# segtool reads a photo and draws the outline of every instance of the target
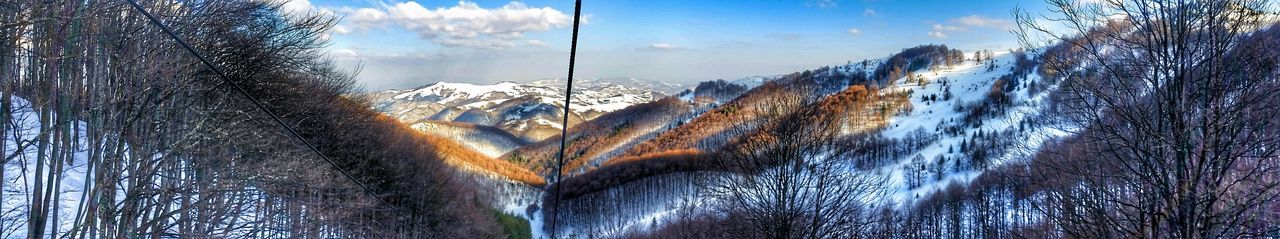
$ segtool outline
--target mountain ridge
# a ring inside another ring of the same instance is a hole
[[[562,127],[565,93],[564,86],[557,77],[520,83],[512,81],[506,81],[490,84],[436,82],[409,89],[397,89],[366,93],[358,95],[372,102],[374,109],[404,122],[436,121],[445,122],[456,122],[495,127],[508,132],[527,142],[534,142],[558,134]],[[606,78],[602,79],[583,79],[576,82],[568,116],[569,126],[633,105],[655,101],[683,87],[677,84],[650,81],[633,78]]]

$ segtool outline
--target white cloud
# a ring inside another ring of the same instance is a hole
[[[422,38],[447,47],[461,47],[491,49],[509,48],[520,45],[541,46],[546,44],[540,41],[530,42],[522,39],[525,33],[545,31],[572,26],[571,16],[550,7],[532,8],[521,2],[510,2],[499,8],[482,8],[476,3],[464,0],[451,7],[440,7],[429,9],[414,1],[386,4],[378,8],[343,9],[339,11],[346,15],[341,24],[335,27],[335,34],[348,34],[391,25],[398,26],[417,34]]]
[[[852,28],[847,30],[848,33],[854,36],[859,36],[863,33],[862,32],[860,29],[856,28]]]
[[[526,40],[524,43],[524,45],[528,46],[543,47],[549,46],[549,43],[537,40]]]
[[[1108,3],[1107,2],[1103,0],[1082,0],[1074,2],[1074,5],[1079,6],[1096,6],[1100,5]]]
[[[445,36],[458,39],[468,39],[486,36],[502,39],[511,39],[520,38],[524,32],[535,31],[545,31],[555,28],[568,26],[571,22],[569,16],[557,10],[548,7],[540,8],[530,8],[522,2],[511,2],[498,9],[485,9],[472,2],[461,1],[456,7],[428,9],[415,2],[411,1],[397,4],[386,9],[392,19],[407,29],[417,32],[425,38],[434,38],[438,36]]]
[[[678,47],[674,45],[667,43],[658,43],[650,45],[650,48],[664,50],[669,50],[678,49]]]
[[[834,0],[813,0],[815,1],[810,1],[807,5],[813,7],[821,8],[824,9],[829,8],[833,8],[838,6],[838,3]]]
[[[1001,29],[1010,29],[1014,25],[1012,21],[1005,19],[999,19],[987,17],[979,15],[972,15],[963,17],[950,19],[949,22],[961,25],[973,27],[985,27]]]
[[[941,39],[943,38],[947,38],[948,36],[944,33],[940,31],[931,31],[927,34],[932,37]]]
[[[436,54],[424,52],[402,51],[382,51],[357,47],[351,48],[335,48],[328,51],[328,56],[341,60],[367,60],[371,61],[398,60],[432,60],[447,57],[442,54]]]
[[[686,49],[686,48],[668,43],[655,43],[648,46],[640,48],[637,48],[637,50],[644,51],[673,51],[682,50]]]
[[[867,8],[869,9],[865,9],[863,13],[864,16],[873,17],[878,15],[878,13],[873,9]]]
[[[334,16],[336,15],[334,11],[328,8],[315,6],[310,0],[285,0],[280,5],[278,11],[287,16],[304,16],[312,14],[316,14],[330,16]]]
[[[341,23],[334,27],[334,33],[339,34],[349,34],[359,32],[364,32],[371,29],[381,27],[391,20],[387,13],[381,10],[372,8],[360,8],[358,9],[344,9],[338,10],[345,15]]]
[[[934,24],[932,28],[935,31],[962,31],[966,29],[957,26]]]
[[[1011,20],[991,18],[979,15],[971,15],[967,16],[949,19],[946,21],[951,24],[933,24],[928,35],[935,38],[947,38],[949,32],[963,32],[967,31],[971,28],[989,28],[1003,30],[1011,29],[1014,25]]]
[[[283,3],[280,8],[280,11],[286,13],[303,13],[311,10],[315,8],[313,4],[308,0],[290,0]]]
[[[501,49],[510,48],[516,46],[516,42],[506,39],[480,38],[440,38],[434,40],[434,42],[446,47],[461,47],[481,49]]]
[[[334,34],[343,35],[349,34],[353,33],[353,30],[349,27],[345,25],[336,25],[331,29],[330,29]]]
[[[957,26],[946,25],[938,24],[934,24],[931,31],[928,32],[928,36],[939,39],[947,38],[949,36],[945,32],[965,31],[967,29]]]
[[[361,56],[353,49],[343,48],[341,49],[337,49],[330,51],[330,56],[337,58],[353,58]]]

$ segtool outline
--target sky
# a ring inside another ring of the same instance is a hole
[[[1011,13],[1016,7],[1031,10],[1044,9],[1035,1],[1000,0],[972,1],[814,0],[669,1],[663,0],[583,0],[575,78],[628,77],[692,85],[700,81],[774,75],[886,56],[907,47],[926,44],[942,44],[968,51],[985,49],[1000,50],[1019,47],[1010,29],[1015,25]],[[366,90],[406,89],[441,81],[486,84],[507,81],[521,82],[566,76],[573,17],[573,0],[477,0],[473,1],[401,0],[289,0],[281,10],[294,14],[328,14],[341,19],[329,33],[329,54],[343,69],[358,70],[357,82]]]

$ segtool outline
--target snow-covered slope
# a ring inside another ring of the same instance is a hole
[[[861,82],[890,83],[875,87],[884,99],[905,96],[910,105],[903,104],[899,110],[885,111],[887,122],[874,124],[872,128],[848,133],[867,133],[887,147],[867,168],[850,168],[852,174],[875,174],[885,176],[888,182],[884,192],[886,198],[869,203],[885,206],[912,206],[917,198],[940,190],[952,183],[967,183],[986,169],[996,167],[1048,139],[1066,134],[1049,126],[1029,123],[1047,107],[1047,98],[1057,87],[1035,75],[1035,53],[995,52],[985,51],[981,60],[975,60],[972,53],[963,55],[963,61],[956,58],[933,62],[911,63],[917,66],[904,70],[897,79],[866,79]],[[716,200],[698,194],[674,195],[661,202],[628,202],[628,215],[601,216],[606,224],[592,222],[574,226],[570,231],[610,234],[638,227],[650,227],[681,208],[672,206],[676,201],[710,203]],[[817,86],[840,88],[849,85],[841,83],[856,81],[859,74],[867,75],[868,71],[890,61],[877,59],[811,70],[789,76],[817,80]],[[659,192],[634,192],[625,184],[597,195],[645,195]],[[679,95],[681,99],[690,100],[695,97],[694,91],[686,91]],[[815,97],[822,97],[839,89],[814,91]],[[762,78],[750,78],[744,82],[765,82],[774,80]],[[610,198],[603,201],[628,200],[624,198]],[[737,86],[740,81],[724,81]],[[647,178],[633,183],[645,184]],[[738,98],[753,97],[751,93]],[[836,79],[830,82],[817,79]]]
[[[18,222],[7,227],[0,233],[1,238],[18,238],[26,236],[28,228],[24,218],[30,215],[32,208],[31,199],[37,180],[49,178],[52,174],[61,177],[56,189],[57,200],[51,204],[56,215],[52,215],[47,219],[50,226],[45,228],[45,236],[54,233],[64,235],[69,231],[74,230],[78,208],[85,193],[85,188],[88,154],[88,144],[85,137],[77,137],[74,144],[75,148],[66,160],[65,165],[62,171],[45,170],[41,172],[35,171],[39,153],[35,138],[40,135],[41,125],[39,115],[29,102],[21,98],[12,97],[14,108],[9,112],[13,118],[10,126],[5,126],[3,130],[15,129],[6,134],[2,141],[5,145],[3,154],[5,162],[4,171],[3,197],[0,197],[0,219],[8,223]],[[85,135],[84,121],[73,122],[79,131],[73,135]],[[124,200],[122,196],[115,199],[116,203]],[[124,191],[120,190],[117,195],[124,195]]]
[[[994,144],[983,149],[994,153],[977,165],[973,165],[974,159],[963,150],[976,140],[984,142],[1017,138],[1023,146],[1036,145],[1051,137],[1061,136],[1062,132],[1046,127],[1022,128],[1025,120],[1041,111],[1047,96],[1052,90],[1033,92],[1025,85],[1040,80],[1038,74],[1028,74],[1019,81],[1022,85],[996,88],[1015,89],[1007,92],[1009,104],[1006,109],[989,109],[990,113],[976,116],[973,107],[999,108],[982,104],[996,99],[990,99],[993,89],[1001,78],[1012,73],[1017,56],[1010,52],[996,52],[992,60],[980,62],[969,61],[957,66],[918,73],[918,78],[926,83],[908,81],[906,77],[898,80],[896,84],[886,88],[884,93],[909,92],[913,110],[893,118],[889,124],[881,133],[882,137],[900,140],[914,140],[922,142],[922,146],[913,152],[882,168],[891,174],[892,187],[889,196],[894,203],[906,203],[913,199],[942,189],[952,182],[965,183],[977,176],[983,169],[999,165],[1003,160],[1021,152],[1010,145]],[[910,183],[913,173],[924,176],[918,183]],[[1002,139],[989,140],[994,134]]]

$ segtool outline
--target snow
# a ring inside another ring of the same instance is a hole
[[[1001,70],[986,72],[984,65],[966,61],[965,64],[930,72],[917,73],[930,82],[922,87],[908,81],[904,78],[896,80],[897,84],[886,88],[886,92],[900,92],[909,90],[913,91],[910,98],[913,109],[906,117],[895,117],[889,122],[889,126],[881,135],[893,138],[903,138],[916,128],[924,128],[930,131],[944,120],[962,118],[966,112],[956,112],[954,108],[956,104],[976,102],[985,99],[987,91],[997,78],[1008,72]],[[941,99],[944,89],[940,80],[948,80],[953,96],[952,100],[927,103],[922,100],[921,96],[936,95]],[[1012,58],[1005,52],[1000,52],[997,58],[997,65],[1011,62]]]
[[[500,104],[509,100],[529,96],[537,97],[538,102],[550,105],[564,106],[565,92],[560,86],[544,81],[536,81],[528,84],[521,84],[513,82],[505,82],[489,85],[483,85],[463,83],[438,82],[421,88],[404,91],[386,91],[395,94],[390,100],[407,101],[425,101],[447,105],[456,105],[466,109],[481,109]],[[589,111],[610,112],[623,109],[632,105],[649,102],[657,99],[657,94],[650,90],[625,85],[613,84],[601,84],[584,87],[579,86],[574,89],[570,107],[572,111],[580,113]],[[670,83],[658,82],[665,87],[679,86]],[[396,113],[407,113],[403,111]]]
[[[581,111],[585,111],[589,110],[605,112],[610,112],[619,110],[623,109],[632,105],[631,103],[623,102],[614,102],[612,103],[606,103],[594,105],[586,106],[581,106],[587,110],[578,110]]]
[[[1011,129],[1024,119],[1038,113],[1048,95],[1057,86],[1051,86],[1037,95],[1029,96],[1025,86],[1011,93],[1012,106],[1006,115],[984,120],[981,128],[965,128],[960,135],[951,136],[935,130],[939,126],[962,120],[967,113],[955,111],[956,104],[969,104],[985,100],[988,91],[999,77],[1006,74],[1016,58],[1008,52],[997,52],[993,60],[997,70],[987,71],[987,65],[965,60],[963,64],[934,71],[917,72],[930,83],[920,86],[903,78],[898,80],[896,84],[885,89],[890,93],[912,91],[910,98],[913,109],[905,115],[894,117],[880,134],[887,138],[905,139],[914,132],[921,129],[929,135],[938,137],[918,151],[879,169],[891,174],[890,188],[897,189],[889,193],[890,202],[908,206],[913,198],[921,197],[943,189],[951,183],[968,183],[981,174],[981,169],[958,170],[950,169],[938,181],[928,176],[921,185],[913,189],[907,187],[905,167],[917,155],[923,156],[927,165],[936,165],[936,156],[945,156],[953,160],[964,157],[962,153],[955,151],[948,153],[953,145],[958,145],[977,131],[996,132]],[[1067,135],[1068,131],[1054,129],[1048,125],[1026,130],[1029,134],[1021,142],[1026,149],[1036,149],[1046,140]],[[1027,155],[1013,155],[1019,153],[1030,153],[1012,150],[1004,155],[998,155],[993,158],[991,165],[1004,164],[1008,159]],[[941,80],[947,80],[953,96],[952,100],[942,101],[944,88]],[[921,97],[935,94],[940,98],[936,101],[926,102]],[[1039,81],[1037,74],[1030,74],[1024,82]]]
[[[507,203],[500,207],[500,210],[508,214],[516,215],[529,221],[531,230],[532,238],[539,239],[548,238],[546,234],[543,230],[544,226],[544,221],[542,217],[542,213],[540,211],[535,213],[530,214],[526,211],[529,205],[517,203]],[[533,201],[534,204],[538,205],[542,204],[538,201]]]
[[[488,107],[502,103],[509,100],[510,99],[498,99],[494,100],[480,101],[463,105],[462,107],[467,108],[483,108]]]
[[[730,82],[731,84],[735,84],[747,87],[748,89],[758,87],[766,82],[771,81],[782,76],[752,76],[750,77],[746,77]]]
[[[897,205],[910,206],[915,199],[941,190],[953,183],[968,183],[982,174],[983,169],[958,170],[950,167],[938,180],[928,175],[919,187],[908,188],[905,178],[911,169],[903,168],[917,155],[923,157],[927,165],[938,165],[932,161],[942,155],[953,160],[965,157],[951,146],[959,144],[978,131],[998,132],[1016,128],[1023,119],[1035,116],[1041,112],[1049,95],[1058,86],[1052,85],[1035,95],[1030,95],[1026,86],[1010,92],[1012,105],[1004,114],[983,119],[980,127],[968,127],[961,129],[962,133],[952,136],[938,130],[940,125],[958,125],[965,117],[971,104],[984,101],[995,80],[1008,73],[1016,55],[1009,52],[996,52],[994,60],[981,62],[967,60],[958,65],[916,72],[927,84],[919,85],[904,78],[885,88],[881,94],[910,93],[911,110],[895,116],[879,132],[884,138],[905,139],[919,132],[935,138],[917,150],[869,172],[890,175],[884,205]],[[443,102],[471,99],[463,108],[479,108],[499,104],[512,97],[535,96],[541,104],[563,106],[564,91],[555,89],[555,82],[541,81],[525,85],[507,82],[491,85],[479,85],[455,83],[439,83],[423,88],[398,94],[394,99],[438,97]],[[630,92],[630,88],[621,85],[581,89],[575,87],[570,109],[576,112],[599,111],[606,112],[619,110],[628,106],[653,100],[652,96]],[[1074,130],[1053,125],[1037,125],[1018,136],[1022,147],[1033,150],[1049,139],[1070,134]],[[657,206],[627,218],[638,218],[627,222],[618,233],[638,225],[645,226],[650,222],[662,222],[678,211],[679,207]],[[534,229],[535,238],[543,238],[541,213],[525,214],[531,200],[510,201],[499,206],[502,210],[528,219]],[[1016,158],[1024,158],[1031,150],[1019,151],[1015,149],[993,157],[990,164],[997,166]],[[833,68],[833,71],[866,71],[885,61],[870,59],[865,67],[861,62]],[[753,88],[778,77],[757,76],[736,80],[731,83]],[[559,122],[539,117],[528,123],[561,127]],[[696,195],[681,197],[682,201],[707,202],[711,199]],[[943,99],[945,90],[942,81],[946,81],[952,96],[948,101]],[[1036,73],[1028,75],[1024,82],[1041,81]],[[938,101],[925,101],[922,96],[937,95]],[[484,98],[504,93],[507,98]],[[689,101],[692,94],[680,95],[683,100]],[[966,110],[956,111],[956,105],[964,105]],[[669,201],[654,205],[669,205],[677,202]],[[989,64],[995,64],[995,70],[988,71]],[[617,149],[625,144],[606,146]]]
[[[631,221],[627,224],[621,227],[621,229],[613,233],[624,233],[632,230],[633,228],[647,226],[646,222],[654,222],[663,223],[680,219],[677,214],[683,211],[696,210],[704,208],[708,205],[711,205],[716,203],[714,198],[693,194],[687,195],[671,205],[651,212],[640,217],[640,219]],[[602,235],[607,237],[612,236],[616,237],[620,235]]]
[[[518,84],[511,82],[503,82],[491,85],[479,85],[464,83],[458,83],[438,82],[434,84],[408,92],[397,95],[393,99],[402,99],[433,96],[443,96],[447,95],[448,97],[438,100],[444,102],[450,102],[468,98],[476,98],[489,95],[496,93],[504,93],[510,95],[515,95],[518,93],[516,89]]]
[[[887,174],[890,178],[886,185],[885,202],[868,202],[883,205],[910,205],[914,198],[941,190],[952,183],[963,183],[971,181],[982,173],[980,169],[958,171],[949,169],[938,181],[930,176],[920,187],[906,188],[904,165],[909,165],[916,154],[923,156],[928,164],[933,165],[935,157],[942,155],[957,159],[963,155],[958,152],[947,153],[949,146],[956,145],[977,130],[993,131],[1016,127],[1021,120],[1037,113],[1042,102],[1050,90],[1046,90],[1035,96],[1027,96],[1025,87],[1014,93],[1014,105],[1007,115],[985,120],[982,127],[965,129],[963,134],[950,136],[935,130],[938,125],[962,120],[968,111],[956,112],[955,104],[966,104],[983,101],[995,80],[1008,73],[1009,67],[1015,59],[1009,52],[999,52],[993,63],[967,61],[959,65],[939,68],[933,71],[919,71],[919,75],[930,83],[920,86],[903,79],[896,80],[897,84],[888,87],[881,93],[888,94],[910,91],[914,93],[909,98],[913,107],[911,111],[893,117],[885,128],[879,132],[883,137],[905,139],[918,130],[938,138],[912,154],[869,172]],[[645,211],[642,215],[631,215],[626,217],[636,219],[628,222],[619,232],[623,232],[638,225],[643,226],[655,221],[660,223],[677,211],[676,207],[663,207]],[[860,62],[831,69],[834,71],[867,71],[866,67],[874,67],[884,60],[868,60],[872,63],[865,67]],[[754,87],[777,77],[746,77],[731,83]],[[1038,147],[1038,143],[1046,139],[1061,136],[1060,133],[1027,137],[1031,147]],[[941,80],[946,80],[953,97],[947,101],[942,100],[944,88]],[[707,202],[713,199],[695,195],[680,199],[686,201]],[[939,97],[938,101],[925,102],[920,96],[935,94]],[[996,70],[988,71],[988,64],[996,64]],[[680,95],[687,101],[691,94]],[[994,160],[993,164],[999,164],[1001,160]]]
[[[26,236],[27,232],[26,216],[30,211],[31,196],[35,178],[45,179],[53,173],[62,178],[58,186],[59,196],[56,203],[56,209],[50,210],[51,214],[55,210],[58,215],[50,215],[48,227],[44,235],[49,235],[55,228],[60,235],[70,231],[75,222],[86,181],[87,143],[84,137],[77,138],[75,151],[62,172],[53,172],[47,168],[43,174],[37,175],[34,170],[38,152],[35,146],[24,147],[21,152],[17,151],[19,144],[35,143],[34,139],[40,132],[40,123],[38,115],[27,100],[13,96],[13,108],[11,112],[17,129],[5,136],[4,142],[5,146],[4,157],[15,157],[4,165],[4,194],[0,202],[0,218],[6,227],[0,236],[7,238],[21,238]],[[84,122],[75,122],[73,127],[80,130],[77,135],[84,135]],[[124,198],[116,198],[117,203]],[[116,195],[124,196],[124,192]]]
[[[688,91],[679,95],[678,97],[681,101],[690,102],[693,100],[694,94],[692,91]]]
[[[545,125],[553,127],[557,129],[561,129],[564,127],[559,123],[561,122],[553,122],[547,119],[539,117],[540,118],[535,118],[535,122],[542,125]]]

